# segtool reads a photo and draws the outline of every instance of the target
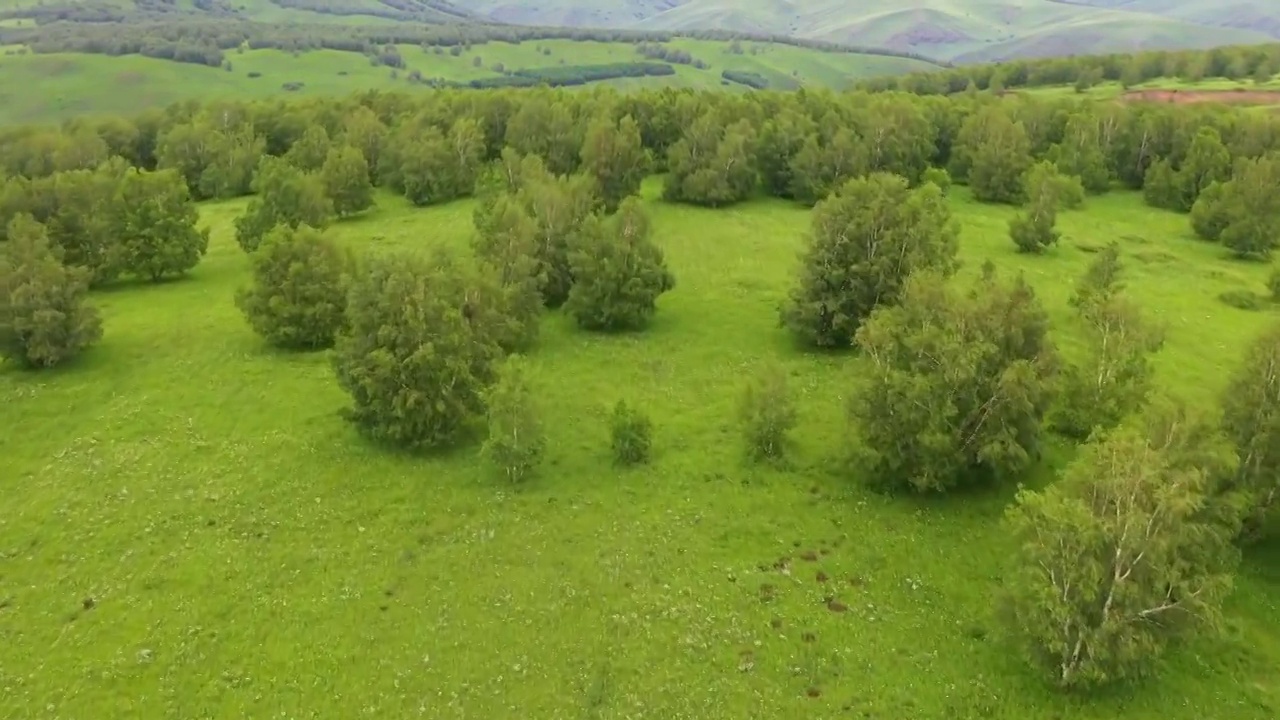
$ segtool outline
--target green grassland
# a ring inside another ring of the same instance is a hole
[[[417,46],[400,46],[407,67],[392,76],[390,68],[374,66],[362,54],[315,50],[294,56],[279,50],[252,50],[228,55],[232,71],[138,56],[109,56],[78,54],[0,54],[0,124],[58,120],[77,115],[130,112],[192,98],[254,98],[285,94],[284,83],[301,82],[305,86],[292,94],[339,94],[368,89],[413,90],[407,75],[414,69],[425,77],[457,82],[498,76],[494,68],[500,62],[506,70],[575,65],[645,61],[632,44],[561,40],[514,44],[493,42],[474,46],[457,58],[446,52],[436,54]],[[747,52],[731,55],[725,42],[684,39],[671,42],[670,46],[686,50],[710,66],[706,70],[677,64],[675,76],[623,79],[604,83],[622,87],[649,87],[665,85],[705,89],[721,87],[721,71],[728,69],[756,72],[782,86],[797,84],[842,88],[867,77],[909,72],[935,67],[912,59],[852,53],[821,52],[782,44],[746,43]],[[473,65],[478,56],[482,66]]]
[[[1280,8],[1267,0],[1240,0],[1225,7],[1210,0],[1135,0],[1127,2],[1076,0],[918,0],[907,5],[896,0],[812,0],[802,3],[773,0],[693,0],[635,3],[618,0],[555,0],[533,4],[509,0],[477,0],[467,6],[484,17],[519,23],[622,27],[683,31],[711,28],[754,33],[773,33],[916,52],[940,59],[976,61],[1155,48],[1185,48],[1263,42],[1280,37]]]
[[[1157,679],[1088,699],[1052,692],[1002,637],[992,603],[1011,549],[998,523],[1010,491],[928,500],[871,495],[844,468],[844,397],[860,376],[857,356],[801,353],[777,326],[776,307],[788,290],[809,212],[789,203],[761,200],[718,211],[665,204],[654,180],[645,186],[657,238],[678,281],[644,334],[601,336],[580,332],[561,314],[548,315],[532,360],[544,397],[551,442],[546,465],[530,483],[515,489],[487,473],[472,445],[428,458],[399,454],[367,443],[337,414],[346,403],[323,354],[296,355],[267,350],[233,307],[233,293],[248,279],[248,260],[232,240],[232,222],[245,200],[206,205],[201,216],[213,233],[209,256],[186,280],[98,292],[107,330],[103,342],[69,367],[40,375],[0,369],[0,483],[0,717],[630,718],[926,718],[1252,720],[1280,715],[1280,547],[1274,541],[1250,553],[1230,601],[1226,637],[1178,646],[1163,662]],[[1277,313],[1239,311],[1216,300],[1218,293],[1242,287],[1262,292],[1269,267],[1230,261],[1219,248],[1192,239],[1185,217],[1146,208],[1134,194],[1114,194],[1062,215],[1063,244],[1041,258],[1015,254],[1005,230],[1013,208],[978,205],[960,188],[951,202],[962,227],[964,275],[989,258],[1004,270],[1024,270],[1053,315],[1070,352],[1069,286],[1102,242],[1121,241],[1131,293],[1169,329],[1159,361],[1158,383],[1194,403],[1212,403],[1243,348]],[[734,414],[743,378],[770,358],[786,365],[802,410],[791,466],[771,470],[744,464]],[[472,201],[419,211],[382,194],[377,209],[332,230],[341,241],[360,250],[418,252],[437,244],[467,247]],[[654,461],[642,470],[615,470],[608,449],[606,409],[623,397],[649,408],[656,422]],[[847,603],[848,613],[829,612],[828,595]],[[783,556],[791,558],[789,575],[770,567]]]

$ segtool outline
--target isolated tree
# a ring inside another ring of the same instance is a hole
[[[183,274],[197,265],[208,250],[209,229],[197,229],[199,213],[177,171],[164,170],[155,172],[129,171],[122,180],[119,191],[119,261],[121,271],[156,281],[167,275]]]
[[[667,160],[668,172],[664,185],[664,195],[666,199],[716,207],[747,199],[756,188],[758,177],[754,161],[755,132],[751,123],[745,119],[726,125],[716,113],[706,112],[693,121],[682,137],[669,148]]]
[[[293,143],[284,157],[286,161],[303,172],[315,172],[320,170],[330,155],[333,145],[327,132],[323,126],[312,124],[297,141]]]
[[[268,234],[257,251],[252,254],[253,276],[252,284],[236,293],[236,304],[256,332],[272,345],[292,350],[314,350],[333,346],[337,332],[343,327],[346,306],[347,276],[352,268],[351,258],[318,230],[305,226],[295,229],[279,226]]]
[[[466,427],[483,413],[483,393],[494,377],[494,364],[502,355],[491,325],[470,317],[474,276],[464,271],[452,257],[439,251],[430,257],[414,255],[374,257],[353,281],[347,302],[348,326],[339,334],[333,362],[340,385],[351,395],[353,405],[345,414],[362,432],[378,440],[415,449],[437,448],[455,442]]]
[[[1243,517],[1245,536],[1252,536],[1260,529],[1269,513],[1280,501],[1280,326],[1273,326],[1251,345],[1238,369],[1234,372],[1222,399],[1224,431],[1239,457],[1239,464],[1227,491],[1237,495]]]
[[[652,441],[652,421],[642,409],[628,404],[623,400],[619,400],[612,412],[610,424],[611,446],[616,463],[623,465],[635,465],[647,462],[650,456]]]
[[[1224,185],[1220,202],[1225,206],[1221,213],[1226,222],[1220,234],[1220,241],[1239,257],[1268,258],[1280,240],[1280,195],[1274,189],[1280,186],[1280,154],[1274,153],[1261,158],[1240,160],[1234,178]]]
[[[373,205],[373,190],[370,180],[369,165],[360,150],[348,145],[333,146],[329,151],[319,171],[319,175],[325,188],[326,195],[332,203],[335,213],[341,218],[366,210]]]
[[[498,371],[496,382],[484,396],[488,428],[488,436],[482,447],[482,455],[510,481],[518,483],[527,478],[540,462],[545,451],[546,439],[537,394],[530,380],[527,362],[521,356],[513,355],[506,360]]]
[[[1227,186],[1230,183],[1214,182],[1203,191],[1192,206],[1190,220],[1194,232],[1199,238],[1212,242],[1220,241],[1224,229],[1231,224],[1232,216],[1230,197]]]
[[[1062,175],[1052,163],[1042,161],[1031,168],[1025,176],[1023,194],[1027,202],[1026,211],[1010,221],[1010,236],[1020,252],[1029,253],[1040,253],[1060,240],[1060,233],[1056,228],[1057,213],[1060,208],[1077,204],[1083,199],[1083,191],[1079,179]]]
[[[581,170],[595,180],[597,193],[604,205],[606,212],[614,212],[624,198],[637,193],[647,170],[646,158],[638,126],[628,114],[616,123],[606,114],[598,117],[588,126],[581,152]]]
[[[590,216],[570,240],[568,260],[573,282],[565,307],[581,327],[591,330],[612,331],[640,329],[647,325],[655,311],[656,298],[674,287],[674,277],[667,268],[661,250],[650,240],[650,221],[639,199],[631,197],[624,200],[616,216],[606,221],[597,216]]]
[[[1140,308],[1124,295],[1120,281],[1121,268],[1118,247],[1113,243],[1098,254],[1077,285],[1072,301],[1085,331],[1085,353],[1064,369],[1059,390],[1060,403],[1054,417],[1054,425],[1061,433],[1077,439],[1084,439],[1092,433],[1113,429],[1127,416],[1140,410],[1145,404],[1151,388],[1152,356],[1163,346],[1163,332],[1144,317]]]
[[[748,456],[754,459],[776,459],[784,454],[788,440],[787,435],[797,422],[797,413],[788,384],[785,370],[780,365],[772,364],[766,367],[746,385],[740,405],[740,415]]]
[[[536,343],[544,301],[542,296],[545,268],[538,255],[537,225],[514,196],[505,193],[497,197],[489,219],[475,237],[474,248],[478,257],[491,270],[503,289],[505,313],[510,322],[510,329],[500,340],[500,346],[509,351],[526,349]]]
[[[1033,464],[1038,456],[1042,419],[1050,401],[1054,355],[1047,336],[1048,319],[1035,294],[1021,277],[1012,282],[1001,282],[989,263],[966,295],[951,290],[940,273],[927,271],[912,274],[897,305],[880,305],[858,331],[857,342],[870,364],[852,397],[849,411],[854,424],[856,453],[872,485],[938,492],[984,480],[1014,478]]]
[[[990,105],[969,117],[961,128],[957,141],[957,150],[951,165],[951,174],[968,182],[975,198],[981,201],[1010,203],[1018,201],[1022,194],[1022,178],[1032,164],[1031,141],[1023,124],[1014,120],[1007,108],[1001,105]]]
[[[0,358],[31,368],[49,368],[72,358],[102,337],[101,320],[96,309],[85,304],[91,274],[85,268],[64,266],[49,241],[44,228],[29,215],[23,214],[14,218],[6,228],[7,241],[0,243]]]
[[[903,178],[880,173],[851,181],[813,209],[811,230],[802,261],[798,281],[781,313],[781,321],[809,345],[832,348],[849,347],[860,325],[878,305],[896,303],[909,275],[919,270],[933,268],[947,276],[955,269],[958,231],[939,188],[930,184],[911,190]]]
[[[1214,630],[1221,620],[1221,603],[1230,590],[1236,557],[1229,530],[1209,513],[1215,478],[1231,461],[1212,425],[1171,408],[1147,426],[1127,425],[1095,438],[1048,488],[1039,492],[1023,490],[1008,514],[1008,525],[1020,548],[1009,589],[1013,614],[1035,660],[1045,668],[1056,683],[1066,687],[1097,685],[1146,673],[1173,639],[1197,626]]]
[[[323,182],[319,176],[301,172],[282,160],[268,156],[263,158],[253,187],[259,193],[249,204],[244,215],[235,220],[236,241],[247,253],[256,250],[263,237],[278,225],[294,228],[304,224],[319,229],[326,227],[334,213],[333,203],[328,199]]]

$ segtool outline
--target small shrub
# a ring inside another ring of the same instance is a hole
[[[776,459],[784,454],[787,433],[795,426],[797,415],[788,386],[786,373],[780,366],[772,365],[757,377],[748,383],[743,396],[740,411],[748,454],[753,459]]]
[[[456,45],[450,48],[449,53],[452,57],[459,57],[462,53],[462,48]]]
[[[513,354],[499,371],[499,380],[486,394],[485,401],[488,424],[488,437],[482,448],[482,455],[512,482],[519,482],[526,478],[541,460],[545,446],[545,437],[535,396],[527,377],[527,366],[523,358]]]
[[[650,419],[642,410],[630,406],[621,399],[614,407],[611,422],[611,443],[615,459],[619,464],[630,465],[645,463],[649,459],[651,447],[652,424]]]
[[[262,72],[252,71],[247,73],[247,77],[253,79],[262,77]]]
[[[282,84],[282,89],[288,92],[295,92],[301,90],[305,85],[305,83],[294,81]]]
[[[1217,298],[1222,302],[1232,307],[1247,311],[1256,311],[1262,309],[1265,300],[1259,294],[1248,290],[1238,289],[1221,293]]]

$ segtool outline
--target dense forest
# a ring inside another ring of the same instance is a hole
[[[72,120],[59,127],[17,127],[0,132],[0,285],[11,290],[0,310],[0,353],[32,368],[58,365],[109,332],[84,297],[127,276],[152,281],[184,274],[207,252],[195,201],[253,195],[235,226],[235,240],[253,258],[253,284],[235,298],[250,325],[272,344],[299,349],[332,348],[336,380],[352,396],[347,418],[377,440],[421,450],[455,444],[470,420],[488,419],[487,457],[514,481],[535,471],[541,451],[537,421],[519,365],[501,359],[536,345],[539,315],[550,308],[570,315],[584,332],[640,331],[654,315],[658,296],[676,286],[635,194],[646,174],[664,173],[664,199],[721,208],[765,193],[814,208],[805,257],[777,320],[805,346],[827,350],[858,349],[870,366],[850,405],[860,478],[880,488],[938,493],[980,484],[1015,483],[1036,463],[1049,432],[1083,442],[1081,454],[1046,491],[1023,491],[1008,520],[1019,545],[1019,574],[1008,586],[1011,626],[1055,683],[1074,688],[1144,673],[1179,634],[1217,627],[1240,547],[1256,536],[1280,494],[1275,470],[1280,461],[1280,334],[1268,334],[1241,363],[1218,415],[1183,407],[1152,386],[1150,359],[1161,347],[1159,328],[1124,292],[1122,263],[1114,248],[1101,244],[1072,301],[1085,341],[1076,353],[1058,353],[1046,315],[1030,285],[987,268],[966,287],[955,287],[957,231],[944,197],[952,182],[966,184],[977,200],[1023,207],[1009,228],[1009,252],[1043,253],[1057,241],[1056,212],[1118,188],[1139,190],[1151,205],[1185,213],[1195,233],[1249,261],[1266,259],[1280,238],[1280,117],[1207,106],[1153,105],[1012,96],[972,89],[952,96],[898,92],[709,94],[683,91],[571,93],[548,89],[444,90],[413,96],[372,92],[336,100],[186,103],[132,117]],[[350,258],[325,237],[323,228],[368,209],[378,185],[423,206],[476,195],[474,254]],[[752,381],[743,404],[744,437],[756,457],[782,454],[795,402],[777,373]],[[650,443],[648,418],[621,404],[612,417],[614,452],[619,463],[644,463]]]

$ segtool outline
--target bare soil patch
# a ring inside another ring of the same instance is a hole
[[[1280,91],[1234,89],[1230,90],[1192,90],[1170,89],[1131,90],[1120,97],[1127,102],[1157,102],[1181,104],[1202,103],[1206,102],[1232,104],[1257,104],[1261,105],[1280,104]]]

